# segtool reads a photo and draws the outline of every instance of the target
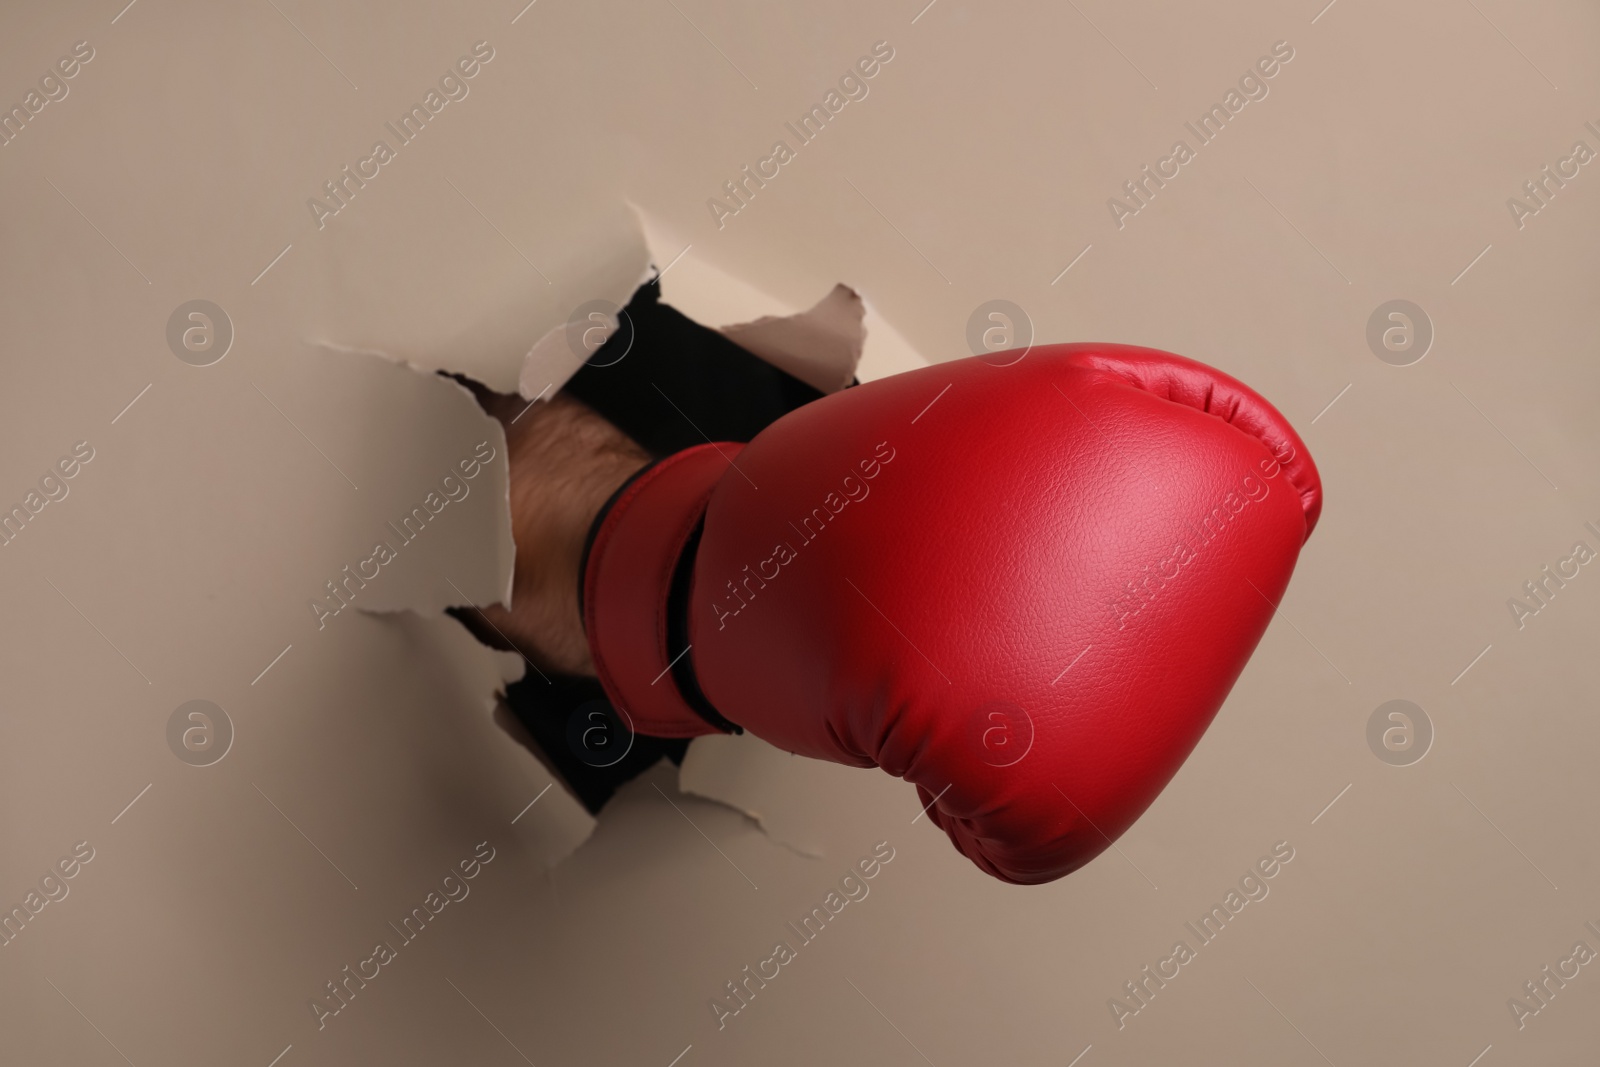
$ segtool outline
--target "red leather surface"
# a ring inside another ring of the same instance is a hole
[[[591,547],[584,577],[584,623],[597,673],[610,701],[634,732],[660,737],[688,737],[719,732],[693,712],[679,694],[667,669],[682,648],[668,648],[666,608],[672,575],[685,544],[704,511],[711,492],[741,444],[707,445],[680,452],[651,467],[625,488],[603,520]]]
[[[1320,485],[1312,460],[1288,423],[1256,393],[1221,372],[1168,353],[1116,345],[1041,346],[1006,368],[970,358],[846,389],[786,416],[750,443],[713,491],[696,562],[689,619],[695,669],[705,694],[724,715],[782,749],[843,763],[879,767],[916,784],[932,818],[980,868],[1009,882],[1036,883],[1062,876],[1093,858],[1140,815],[1175,773],[1221,705],[1266,627],[1320,510]]]

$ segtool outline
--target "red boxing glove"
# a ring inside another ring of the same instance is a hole
[[[829,395],[778,420],[747,445],[709,444],[667,457],[625,486],[598,522],[584,570],[584,622],[601,684],[641,734],[683,737],[741,727],[791,753],[884,770],[915,783],[932,820],[985,872],[1014,883],[1042,883],[1080,868],[1126,830],[1171,778],[1222,704],[1271,618],[1320,509],[1320,478],[1300,439],[1273,406],[1230,376],[1177,355],[1115,344],[1040,346],[1004,369],[974,358],[924,368]]]

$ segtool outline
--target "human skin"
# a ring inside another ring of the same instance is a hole
[[[528,402],[517,396],[500,394],[466,380],[482,408],[504,426],[508,454],[511,514],[515,559],[511,604],[463,609],[456,613],[481,641],[501,649],[517,651],[542,670],[593,676],[595,672],[578,607],[579,569],[586,535],[601,507],[626,480],[650,461],[648,454],[601,415],[576,399],[559,392],[547,401]]]

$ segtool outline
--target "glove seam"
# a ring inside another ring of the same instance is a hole
[[[1171,380],[1163,378],[1166,388],[1164,392],[1153,388],[1129,368],[1099,353],[1085,353],[1084,365],[1109,375],[1131,387],[1172,404],[1215,417],[1241,433],[1259,442],[1275,460],[1298,497],[1307,522],[1306,539],[1310,537],[1313,513],[1320,510],[1321,486],[1314,477],[1309,485],[1299,463],[1307,453],[1304,443],[1270,402],[1240,382],[1228,380],[1219,384],[1229,385],[1226,415],[1215,402],[1218,381],[1212,376],[1204,383],[1204,405],[1193,404],[1174,398]],[[1270,415],[1275,415],[1283,424],[1276,434],[1267,434],[1268,426],[1243,425],[1238,419],[1243,414],[1245,423],[1253,423],[1259,418],[1270,422]],[[1282,445],[1289,445],[1296,453],[1289,461],[1278,459]],[[1173,354],[1145,348],[1148,353],[1171,359]],[[1210,375],[1222,373],[1197,362]],[[1243,403],[1248,399],[1259,401],[1261,408]]]

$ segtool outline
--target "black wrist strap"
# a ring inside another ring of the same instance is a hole
[[[683,649],[671,665],[672,678],[685,702],[707,723],[725,732],[743,734],[743,728],[729,720],[718,711],[705,695],[693,666],[693,649],[689,642],[688,612],[695,560],[704,528],[703,515],[686,543],[675,569],[669,589],[667,608],[667,646],[670,654],[672,649]]]

